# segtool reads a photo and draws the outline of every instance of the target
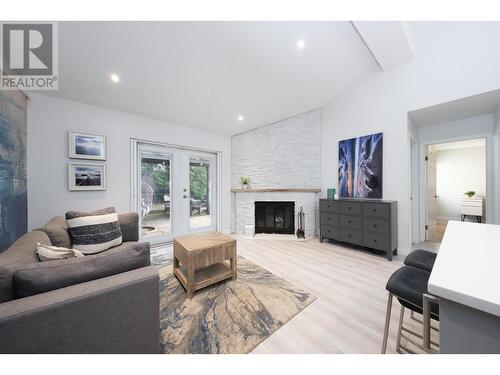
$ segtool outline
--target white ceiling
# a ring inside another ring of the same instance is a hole
[[[414,125],[418,127],[429,126],[435,124],[451,121],[492,113],[500,106],[500,89],[464,98],[416,110],[409,112],[409,115]]]
[[[385,21],[353,21],[354,26],[364,41],[379,65],[383,70],[387,70],[408,60],[413,57],[413,50],[410,42],[411,38],[408,34],[412,34],[410,26],[407,22]]]
[[[207,129],[226,134],[235,134],[320,107],[342,90],[364,76],[380,70],[370,52],[350,22],[60,22],[59,27],[59,90],[50,95],[189,126]],[[111,73],[117,73],[122,79],[117,85],[108,79]],[[299,38],[305,39],[305,49],[297,50],[296,45]],[[238,114],[244,115],[244,122],[237,121]]]

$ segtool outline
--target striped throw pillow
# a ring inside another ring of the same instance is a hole
[[[71,238],[72,238],[73,248],[79,250],[85,254],[91,254],[100,252],[121,244],[122,242],[122,234],[118,220],[118,216],[114,208],[111,207],[87,213],[75,211],[70,211],[66,213],[66,219]]]

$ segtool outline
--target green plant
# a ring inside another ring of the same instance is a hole
[[[242,185],[249,185],[250,181],[251,181],[249,177],[247,176],[242,176],[240,179]]]
[[[468,191],[463,194],[469,197],[469,198],[473,197],[476,193],[475,191]]]

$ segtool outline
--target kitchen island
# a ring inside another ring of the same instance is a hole
[[[500,226],[466,222],[450,221],[448,225],[429,280],[428,289],[430,293],[440,298],[440,353],[500,353]]]

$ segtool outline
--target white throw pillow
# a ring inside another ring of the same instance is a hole
[[[75,249],[68,249],[68,248],[45,245],[38,243],[37,246],[37,253],[41,262],[46,261],[71,258],[84,256],[83,253]]]

